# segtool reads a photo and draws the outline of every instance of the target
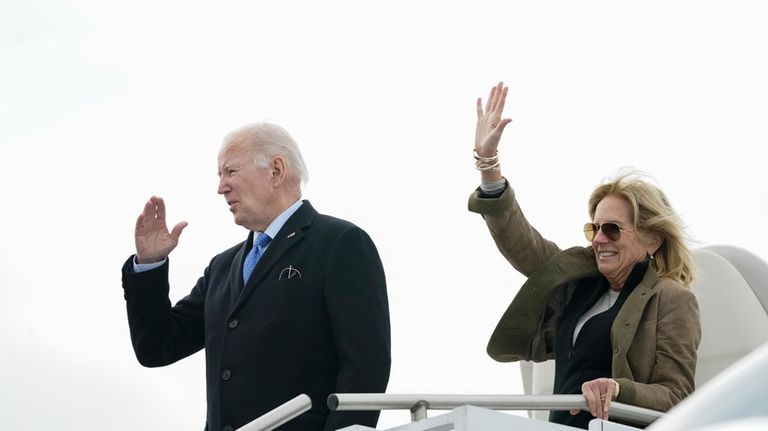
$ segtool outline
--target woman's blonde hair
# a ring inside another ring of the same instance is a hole
[[[666,196],[661,190],[646,179],[648,175],[636,170],[624,170],[614,177],[595,188],[590,197],[588,207],[589,216],[593,220],[597,206],[604,197],[611,195],[617,196],[626,200],[632,206],[634,229],[642,233],[659,235],[662,242],[650,263],[657,272],[659,276],[674,279],[689,287],[693,279],[693,266],[691,252],[685,242],[685,234],[681,219],[672,208]]]

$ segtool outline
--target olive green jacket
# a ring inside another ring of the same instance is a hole
[[[488,343],[487,352],[495,361],[506,362],[521,360],[542,361],[554,358],[553,347],[555,325],[578,280],[599,275],[592,247],[575,247],[562,251],[553,243],[543,238],[527,221],[514,196],[514,192],[509,186],[499,198],[481,198],[478,190],[469,197],[469,210],[483,216],[497,246],[506,259],[527,279],[501,318]],[[692,291],[676,281],[658,277],[650,264],[643,279],[630,295],[616,317],[611,329],[612,357],[612,378],[621,384],[618,401],[665,412],[693,391],[698,347],[701,336],[698,303]]]

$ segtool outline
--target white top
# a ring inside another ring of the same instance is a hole
[[[606,293],[586,312],[579,319],[575,328],[572,342],[574,345],[580,330],[583,326],[590,318],[611,308],[615,303],[621,291],[615,291],[612,289],[608,289]]]

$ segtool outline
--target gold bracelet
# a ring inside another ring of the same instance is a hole
[[[475,161],[476,159],[475,166],[477,170],[484,171],[500,172],[500,165],[498,157],[498,152],[491,157],[482,157],[478,155],[476,150],[473,150],[473,154]]]
[[[500,172],[500,164],[498,160],[491,162],[487,162],[479,160],[475,162],[476,169],[480,171],[485,171]]]
[[[477,153],[476,149],[473,149],[473,153],[474,159],[479,161],[480,160],[486,161],[490,161],[494,159],[498,159],[498,153],[496,152],[493,156],[489,157],[482,157]]]

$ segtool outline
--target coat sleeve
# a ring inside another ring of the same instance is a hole
[[[470,195],[467,209],[482,215],[497,247],[504,257],[511,263],[513,267],[523,275],[527,277],[548,258],[560,251],[559,247],[552,242],[547,240],[528,222],[517,201],[513,190],[508,184],[502,195],[497,198],[483,198],[479,189]]]
[[[660,293],[656,333],[655,363],[648,383],[637,382],[623,378],[617,379],[621,386],[618,401],[665,412],[695,390],[695,372],[697,360],[697,351],[701,338],[701,331],[698,302],[693,292],[686,288],[679,286],[673,289],[664,289]]]
[[[339,367],[335,389],[336,393],[384,393],[388,383],[391,361],[389,308],[384,271],[377,249],[368,235],[360,229],[352,225],[342,233],[331,249],[324,287],[326,302],[330,319]],[[344,412],[332,411],[329,415],[325,426],[325,430],[334,430],[353,424],[358,424],[375,427],[380,412]]]
[[[133,348],[139,362],[146,367],[156,367],[171,364],[204,348],[203,300],[203,277],[188,295],[172,307],[169,298],[169,289],[168,276],[169,260],[162,267],[139,273],[133,273],[133,255],[124,264],[122,271],[122,281]]]
[[[498,249],[507,260],[516,270],[529,279],[518,292],[496,327],[487,346],[487,353],[495,360],[505,362],[524,360],[544,361],[552,358],[552,339],[554,332],[554,326],[569,294],[563,289],[554,289],[555,284],[546,284],[547,289],[546,293],[534,288],[530,278],[543,263],[560,251],[556,244],[544,238],[527,220],[515,197],[513,189],[508,184],[503,193],[498,198],[485,198],[479,189],[470,195],[467,209],[482,215]]]

